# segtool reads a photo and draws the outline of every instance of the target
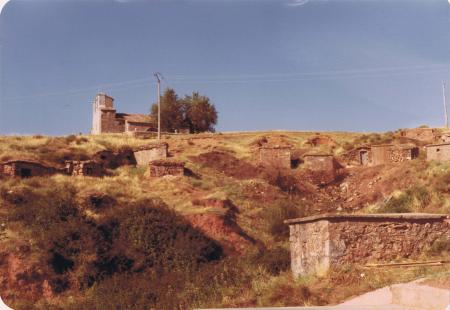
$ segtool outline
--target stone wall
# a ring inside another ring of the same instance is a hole
[[[448,144],[430,145],[426,146],[427,156],[427,161],[436,161],[441,162],[450,161],[450,143]]]
[[[38,176],[45,176],[53,174],[57,172],[57,169],[51,167],[47,167],[38,162],[26,161],[9,161],[0,164],[0,175],[8,177],[20,177],[24,178]]]
[[[166,143],[159,143],[161,144],[156,144],[147,146],[134,150],[134,156],[136,160],[137,165],[142,166],[147,166],[151,161],[156,160],[163,159],[167,158],[168,150],[168,144]]]
[[[164,160],[156,160],[149,163],[149,173],[150,177],[162,177],[167,175],[178,176],[183,176],[184,174],[184,168],[185,164],[184,162]]]
[[[311,182],[319,184],[326,184],[331,182],[335,180],[337,175],[338,166],[335,158],[331,155],[304,155],[304,167],[309,171]]]
[[[259,149],[260,153],[260,162],[263,166],[268,167],[286,169],[291,169],[291,151],[290,147],[276,146],[264,146]]]
[[[341,266],[349,264],[385,263],[400,258],[416,258],[438,239],[444,237],[450,237],[450,221],[448,216],[432,214],[374,214],[370,215],[326,215],[285,221],[290,226],[291,262],[292,271],[295,276],[325,272],[332,266]]]
[[[104,173],[103,169],[101,164],[94,161],[89,160],[87,161],[67,161],[66,164],[66,173],[73,176],[102,176]]]
[[[124,131],[127,132],[147,132],[149,131],[154,130],[153,126],[148,124],[149,123],[144,123],[132,122],[126,121],[125,123],[125,127]]]
[[[390,163],[398,163],[417,158],[419,154],[419,150],[417,147],[396,145],[375,145],[371,147],[372,161],[372,165],[378,165]]]
[[[369,165],[372,161],[372,156],[371,152],[370,147],[360,147],[349,151],[342,155],[342,160],[348,165],[360,165],[365,166]]]
[[[404,130],[401,132],[401,136],[422,141],[428,141],[426,142],[434,141],[438,135],[438,131],[436,129],[432,128],[414,128],[412,129],[408,129]]]

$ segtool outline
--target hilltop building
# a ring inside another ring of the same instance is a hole
[[[16,177],[25,178],[37,176],[46,176],[51,175],[57,173],[57,169],[50,167],[48,167],[37,161],[17,159],[18,160],[11,160],[4,162],[0,163],[0,176],[11,177]]]
[[[259,149],[260,153],[260,162],[263,166],[281,169],[291,169],[291,146],[271,145],[264,145]]]
[[[373,166],[391,163],[396,163],[403,162],[408,160],[412,160],[418,157],[419,153],[418,147],[411,145],[395,145],[387,144],[383,145],[371,145],[372,164]]]
[[[91,134],[114,133],[124,133],[145,132],[156,131],[156,125],[150,115],[142,114],[137,114],[117,113],[113,103],[114,99],[106,94],[101,93],[96,95],[93,105],[93,122],[91,132]]]
[[[437,129],[433,128],[424,128],[420,127],[422,128],[415,128],[402,130],[400,134],[403,138],[404,137],[421,141],[433,141],[436,139],[439,134]]]
[[[427,157],[427,161],[434,161],[443,162],[450,161],[450,143],[444,143],[440,144],[426,145]]]

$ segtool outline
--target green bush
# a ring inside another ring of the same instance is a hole
[[[416,186],[407,190],[401,194],[397,197],[391,197],[387,203],[379,210],[382,213],[407,213],[412,212],[416,210],[421,210],[425,208],[430,203],[432,198],[430,192],[424,187],[420,186]]]
[[[205,263],[218,260],[223,256],[222,249],[218,244],[190,226],[182,217],[171,211],[160,200],[136,200],[125,205],[115,202],[115,209],[109,208],[108,212],[95,221],[85,215],[76,188],[68,182],[55,181],[51,179],[36,178],[28,180],[8,183],[0,188],[0,197],[7,206],[7,223],[15,223],[30,231],[33,238],[34,254],[39,257],[41,268],[54,291],[60,293],[70,288],[82,290],[98,285],[112,277],[124,277],[128,274],[137,273],[153,274],[168,280],[166,288],[177,284],[180,275],[196,271]],[[156,293],[158,300],[164,297],[160,288]],[[129,294],[124,286],[122,294]],[[155,278],[154,283],[162,284]],[[36,181],[42,186],[36,186]]]
[[[268,207],[264,212],[264,218],[268,226],[268,232],[274,237],[278,240],[287,238],[289,234],[289,229],[288,225],[284,223],[285,220],[304,216],[304,210],[302,206],[299,206],[288,203],[281,203]]]

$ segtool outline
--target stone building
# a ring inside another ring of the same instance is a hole
[[[440,140],[441,143],[450,143],[450,133],[445,133],[441,135],[439,140]]]
[[[332,154],[304,154],[303,157],[304,165],[305,169],[310,172],[310,176],[313,183],[322,184],[326,184],[331,182],[335,180],[338,174],[338,170],[340,166]]]
[[[370,165],[372,161],[371,148],[368,146],[361,146],[347,152],[342,156],[344,161],[349,165],[355,165],[366,166]]]
[[[150,177],[162,177],[167,175],[178,176],[182,176],[184,175],[184,171],[185,163],[181,161],[178,161],[163,159],[159,160],[155,160],[150,162],[149,165],[149,173]]]
[[[46,166],[38,162],[29,160],[11,160],[0,163],[0,175],[8,177],[16,177],[25,178],[37,176],[46,176],[54,174],[58,172],[58,170],[54,168]]]
[[[97,94],[93,104],[93,122],[91,132],[91,134],[114,133],[122,133],[145,132],[156,131],[155,123],[150,115],[142,114],[137,114],[117,113],[113,103],[114,99],[106,94]]]
[[[372,145],[371,148],[372,161],[372,165],[379,165],[383,164],[404,162],[405,161],[414,159],[419,156],[419,151],[418,147],[411,145],[395,145],[387,144],[385,145]]]
[[[68,175],[77,176],[94,176],[98,177],[103,175],[104,173],[103,169],[101,164],[96,162],[97,161],[90,160],[87,160],[83,161],[66,161],[66,172]]]
[[[147,166],[151,161],[156,160],[163,159],[167,158],[168,154],[168,144],[166,143],[157,143],[159,144],[154,144],[142,147],[134,150],[134,155],[136,162],[138,166]]]
[[[401,131],[400,134],[403,138],[404,137],[421,141],[429,142],[434,141],[439,134],[438,130],[434,128],[414,128],[410,129],[406,129]]]
[[[450,161],[450,143],[441,143],[443,144],[439,144],[427,145],[426,147],[427,161],[436,161],[441,162]]]
[[[291,169],[291,146],[269,145],[265,145],[261,146],[259,150],[260,154],[260,162],[263,166],[281,169]]]
[[[292,271],[295,276],[326,272],[331,266],[344,266],[349,264],[386,263],[398,258],[413,258],[417,257],[437,240],[450,237],[450,221],[448,215],[428,214],[410,214],[376,214],[354,215],[322,215],[288,220],[284,222],[289,225],[290,231],[291,265]]]

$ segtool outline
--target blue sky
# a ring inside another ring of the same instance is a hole
[[[196,90],[210,97],[219,112],[218,131],[285,129],[290,130],[329,130],[378,131],[422,125],[441,126],[443,122],[441,83],[444,79],[450,83],[450,4],[445,0],[153,0],[11,0],[0,14],[0,50],[1,54],[0,133],[46,134],[59,135],[90,131],[92,102],[97,91],[103,91],[114,97],[118,112],[145,113],[156,99],[156,86],[152,74],[159,70],[165,77],[163,87],[173,87],[180,96]]]

